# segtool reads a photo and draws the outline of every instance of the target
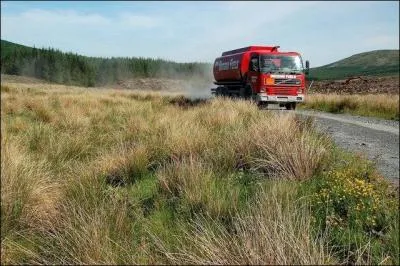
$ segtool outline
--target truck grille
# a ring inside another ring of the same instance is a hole
[[[302,82],[298,79],[292,79],[280,78],[276,78],[274,84],[277,85],[289,85],[291,86],[296,85],[300,85],[301,83]]]
[[[268,88],[267,92],[269,96],[270,95],[286,95],[293,96],[297,95],[297,89],[295,88]]]

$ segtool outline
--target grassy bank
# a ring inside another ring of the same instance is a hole
[[[1,231],[1,262],[5,264],[29,263],[62,264],[216,264],[249,264],[398,263],[398,197],[393,190],[364,159],[336,150],[329,139],[314,130],[311,121],[300,121],[291,113],[281,116],[259,111],[255,105],[242,101],[219,99],[208,102],[192,101],[176,96],[109,90],[91,90],[61,86],[2,84],[1,93]]]
[[[368,95],[349,95],[327,94],[309,94],[305,103],[301,104],[299,108],[318,110],[333,113],[346,113],[363,116],[367,116],[395,120],[399,120],[399,95],[380,94]]]

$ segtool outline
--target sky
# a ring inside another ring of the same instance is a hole
[[[224,51],[252,45],[279,45],[281,51],[298,51],[304,60],[309,60],[311,67],[325,65],[357,53],[381,49],[399,49],[399,1],[307,1],[303,2],[279,1],[250,2],[246,1],[209,1],[201,2],[167,1],[163,2],[97,1],[1,1],[1,39],[39,48],[48,47],[88,56],[105,57],[146,57],[159,58],[181,62],[212,62]]]

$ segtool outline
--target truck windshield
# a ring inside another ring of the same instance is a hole
[[[302,60],[300,56],[275,55],[261,55],[260,58],[260,71],[263,73],[293,73],[293,74],[302,72],[303,70],[303,65]]]

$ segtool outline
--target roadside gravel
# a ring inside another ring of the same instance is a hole
[[[332,114],[323,112],[298,110],[294,111],[288,111],[273,105],[267,109],[270,111],[278,112],[283,115],[288,112],[292,112],[301,117],[312,117],[318,130],[323,131],[330,135],[334,142],[340,147],[349,151],[363,154],[367,158],[375,163],[379,172],[391,182],[399,186],[399,121],[387,120],[343,114]]]
[[[294,111],[300,116],[310,116],[314,118],[317,128],[324,131],[330,135],[337,145],[349,151],[362,153],[369,159],[376,163],[378,171],[390,181],[399,186],[399,121],[394,121],[356,116],[341,114],[331,114],[313,111]]]

